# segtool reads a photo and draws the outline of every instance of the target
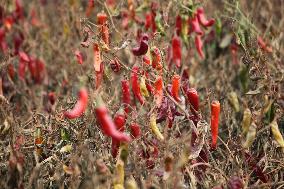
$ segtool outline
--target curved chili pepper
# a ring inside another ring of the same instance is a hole
[[[198,117],[199,105],[199,97],[197,92],[196,89],[192,88],[188,89],[186,93],[188,101],[190,104],[190,109],[192,113],[195,117]]]
[[[145,78],[146,77],[142,76],[140,82],[140,87],[142,95],[146,97],[149,97],[149,95],[145,80]]]
[[[70,119],[72,119],[80,117],[83,113],[87,107],[88,103],[88,94],[87,89],[83,88],[79,90],[78,97],[79,98],[73,109],[69,110],[65,112],[64,111],[64,116]]]
[[[162,105],[163,93],[163,81],[161,76],[158,76],[154,84],[155,92],[155,100],[157,107],[160,107],[161,103]]]
[[[161,58],[161,54],[158,48],[154,46],[153,48],[152,46],[150,53],[151,51],[152,63],[152,67],[155,69],[160,70],[162,69]]]
[[[111,69],[115,72],[119,72],[121,69],[121,65],[119,60],[116,56],[114,59],[110,61],[110,65]]]
[[[95,111],[97,119],[98,122],[102,129],[104,134],[120,142],[130,142],[131,140],[131,138],[127,135],[117,130],[115,124],[109,115],[107,109],[103,103],[103,102],[100,96],[96,100],[96,104]]]
[[[107,16],[106,13],[102,12],[101,12],[97,14],[97,21],[99,25],[104,25],[105,24],[107,20]]]
[[[115,115],[114,118],[114,122],[116,126],[116,129],[121,132],[124,132],[125,130],[126,117],[123,112],[124,111],[119,110]]]
[[[157,138],[162,141],[164,140],[164,137],[160,131],[156,123],[156,115],[154,112],[150,117],[150,128],[154,135],[156,135]]]
[[[96,85],[96,89],[98,89],[101,85],[103,79],[104,71],[104,62],[101,62],[100,67],[100,71],[95,71]]]
[[[211,104],[211,126],[212,142],[212,146],[211,144],[212,149],[216,149],[217,143],[218,132],[219,118],[220,109],[220,105],[219,101],[213,101]]]
[[[128,80],[123,80],[121,81],[122,89],[122,99],[124,107],[124,110],[127,115],[129,112],[129,107],[131,102],[130,89]]]
[[[78,51],[80,50],[75,50],[74,54],[75,54],[77,61],[79,64],[83,64],[83,56],[82,52]]]
[[[270,124],[271,130],[274,137],[274,138],[279,145],[282,149],[283,153],[284,151],[284,140],[282,135],[279,129],[276,119],[274,119]]]
[[[152,25],[152,14],[150,13],[146,13],[145,18],[145,29],[148,30]]]
[[[262,50],[266,51],[270,53],[272,53],[272,51],[273,51],[271,47],[268,46],[264,41],[262,37],[258,36],[257,39],[258,44]]]
[[[150,58],[146,55],[144,55],[142,59],[143,59],[143,63],[146,65],[151,65],[151,63]]]
[[[131,134],[133,138],[137,138],[140,137],[141,133],[141,131],[140,126],[136,123],[131,123],[130,128]]]
[[[177,15],[176,20],[175,27],[177,35],[180,36],[182,29],[182,19],[180,15]]]
[[[141,42],[140,40],[140,44],[139,46],[132,49],[132,53],[136,56],[146,55],[145,54],[147,53],[148,49],[148,40],[146,40],[142,38]]]
[[[177,102],[180,102],[181,100],[179,96],[180,80],[180,76],[175,74],[172,78],[172,84],[171,93],[174,98]]]
[[[252,123],[249,128],[247,133],[246,138],[243,144],[244,149],[245,148],[249,148],[253,143],[255,139],[256,135],[256,131],[257,125],[256,127],[255,123]]]
[[[204,33],[201,29],[201,28],[198,21],[197,15],[195,13],[194,17],[190,20],[191,26],[191,30],[189,31],[194,32],[199,35],[203,35]]]
[[[172,39],[172,59],[176,66],[179,68],[181,65],[182,51],[181,42],[180,38],[176,35],[174,35],[174,37]]]
[[[205,56],[202,49],[203,45],[203,43],[200,35],[196,35],[195,38],[195,45],[198,53],[201,59],[204,59],[205,57]]]
[[[199,23],[205,27],[209,27],[213,25],[215,23],[215,19],[211,18],[212,19],[207,20],[205,16],[203,7],[201,7],[197,9],[197,15]]]
[[[133,66],[131,73],[131,80],[132,90],[135,97],[136,98],[139,100],[140,104],[143,104],[144,103],[144,99],[141,93],[139,82],[138,76],[139,68],[137,66]]]
[[[101,59],[101,55],[99,47],[97,43],[95,43],[93,47],[94,55],[94,67],[96,72],[100,72],[101,64],[102,60]]]

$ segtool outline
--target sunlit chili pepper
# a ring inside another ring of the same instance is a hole
[[[247,133],[246,138],[243,144],[244,149],[245,148],[249,148],[253,143],[255,139],[256,135],[256,131],[257,125],[256,127],[255,123],[252,123],[249,128]]]
[[[270,53],[272,53],[273,49],[272,51],[272,48],[265,43],[262,37],[258,36],[257,39],[258,44],[262,50],[266,51]]]
[[[213,25],[215,23],[215,19],[211,18],[212,19],[207,20],[204,14],[204,10],[203,7],[201,7],[197,9],[197,15],[199,23],[205,27],[209,27]]]
[[[236,112],[239,112],[240,110],[239,104],[238,97],[236,93],[237,92],[233,92],[233,91],[228,94],[228,99],[230,103],[233,107]]]
[[[198,117],[199,105],[199,97],[197,92],[195,88],[191,88],[189,89],[188,89],[186,93],[188,101],[190,104],[190,109],[192,113],[195,117]]]
[[[130,128],[131,136],[134,138],[139,138],[141,134],[141,129],[139,125],[136,123],[134,122],[130,124]]]
[[[101,62],[100,67],[100,71],[95,71],[95,75],[96,81],[95,79],[96,83],[96,89],[98,89],[101,85],[103,79],[104,71],[104,62]]]
[[[131,80],[132,90],[135,97],[136,98],[137,98],[141,105],[142,104],[144,103],[144,99],[141,92],[140,88],[139,81],[138,77],[139,69],[138,67],[134,65],[131,72]]]
[[[42,129],[40,127],[36,127],[34,135],[34,140],[35,148],[37,155],[41,155],[43,151],[42,145],[43,143]]]
[[[96,98],[96,104],[95,111],[97,120],[103,132],[106,136],[109,136],[114,139],[121,142],[130,142],[131,140],[131,138],[127,135],[117,130],[115,124],[108,113],[108,111],[102,100],[100,96]]]
[[[220,105],[219,101],[213,101],[211,104],[211,128],[212,142],[212,146],[211,144],[212,149],[216,149],[218,134],[219,118],[220,109]]]
[[[75,54],[77,61],[79,64],[83,64],[84,59],[83,56],[82,52],[78,51],[80,50],[75,50],[74,54]]]
[[[172,86],[171,91],[172,95],[177,102],[180,102],[181,100],[179,96],[180,80],[180,76],[175,74],[172,78]]]
[[[104,25],[105,24],[107,20],[107,16],[106,13],[102,12],[101,12],[97,14],[97,21],[99,25]]]
[[[149,95],[146,84],[145,79],[145,78],[143,75],[140,80],[140,88],[141,92],[144,97],[149,97]]]
[[[152,46],[150,53],[151,51],[152,63],[152,67],[158,70],[161,70],[162,69],[161,54],[159,50],[155,45],[153,48]]]
[[[146,55],[144,55],[142,59],[143,59],[143,63],[146,65],[151,65],[151,62],[150,58]]]
[[[150,117],[150,128],[153,133],[159,140],[163,141],[164,139],[164,137],[160,131],[157,125],[156,120],[156,115],[154,112]]]
[[[193,18],[189,21],[191,21],[191,30],[189,31],[197,33],[198,35],[202,35],[205,33],[201,30],[198,20],[196,13]]]
[[[20,58],[19,62],[19,66],[18,70],[19,78],[22,80],[26,79],[25,78],[26,72],[26,68],[27,64],[30,60],[29,56],[25,53],[26,52],[21,51],[19,53],[19,58]]]
[[[102,38],[107,47],[109,46],[109,30],[107,25],[105,24],[104,23],[101,27],[101,32]]]
[[[129,112],[129,108],[131,101],[130,89],[128,80],[123,80],[121,81],[122,89],[122,101],[124,106],[124,110],[126,114],[126,116]]]
[[[204,59],[205,57],[204,53],[202,49],[203,47],[203,43],[201,37],[201,35],[196,35],[195,38],[195,45],[198,53],[201,59]]]
[[[276,118],[274,118],[274,119],[270,124],[271,130],[274,137],[274,138],[279,145],[282,149],[282,150],[284,154],[284,140],[282,135],[280,131],[277,123]]]
[[[110,61],[110,65],[111,69],[115,72],[119,72],[121,69],[121,64],[118,58],[116,56],[114,59]]]
[[[121,132],[124,132],[125,130],[125,128],[126,118],[123,111],[121,110],[120,110],[115,114],[114,118],[114,122],[116,126],[116,129]]]
[[[148,37],[145,33],[142,37],[141,42],[140,40],[140,45],[132,49],[132,53],[136,56],[146,55],[145,54],[147,53],[148,49]]]
[[[171,47],[172,51],[172,59],[176,66],[179,68],[181,65],[182,51],[181,42],[180,38],[176,35],[174,35],[172,39],[172,43]]]
[[[83,114],[87,107],[88,103],[88,94],[87,89],[83,88],[82,88],[79,90],[78,97],[79,98],[77,102],[73,108],[74,109],[69,110],[63,113],[66,118],[72,119],[80,117]]]
[[[163,93],[163,81],[161,76],[158,76],[156,79],[155,83],[154,84],[155,91],[154,93],[156,106],[159,107],[160,107],[161,103],[162,105]]]
[[[251,112],[249,108],[247,108],[244,110],[242,122],[241,124],[243,136],[244,135],[246,136],[247,133],[251,124],[251,120],[252,116]]]
[[[93,48],[94,54],[94,67],[96,72],[100,72],[101,70],[100,71],[101,66],[101,62],[102,62],[100,49],[97,43],[95,43]]]
[[[90,17],[90,15],[91,15],[94,8],[94,0],[88,0],[88,2],[86,12],[86,17]]]

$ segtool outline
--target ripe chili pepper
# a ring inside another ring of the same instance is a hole
[[[148,49],[148,36],[144,34],[142,37],[141,42],[140,40],[140,45],[132,49],[132,52],[135,56],[139,56],[144,55],[147,53]]]
[[[272,51],[273,51],[271,47],[268,46],[264,41],[262,37],[258,36],[257,39],[258,44],[262,50],[266,51],[270,53],[272,53]]]
[[[177,15],[176,20],[175,27],[177,35],[180,36],[182,29],[182,19],[180,15]]]
[[[149,93],[153,94],[154,92],[153,86],[148,82],[150,81],[146,81],[146,87]],[[145,75],[147,79],[149,79],[149,75],[146,71],[145,74]]]
[[[89,17],[91,14],[94,8],[94,0],[88,0],[88,3],[86,11],[86,17]]]
[[[102,24],[104,25],[101,25],[101,32],[102,38],[107,47],[109,47],[109,30],[107,25],[106,24]]]
[[[48,99],[51,105],[54,105],[56,100],[56,97],[55,92],[49,92],[48,95]]]
[[[146,84],[145,79],[144,75],[143,77],[142,75],[140,82],[140,87],[142,95],[146,97],[149,97],[149,95]]]
[[[212,142],[212,146],[211,144],[212,149],[216,149],[218,133],[219,117],[220,109],[220,105],[219,101],[213,101],[211,104],[211,126]]]
[[[152,46],[150,53],[151,51],[152,62],[152,66],[154,69],[161,70],[162,68],[161,58],[161,54],[159,50],[155,45],[153,48]]]
[[[116,126],[116,129],[121,132],[124,132],[125,130],[126,117],[123,112],[124,111],[120,110],[115,114],[114,118],[114,122]]]
[[[150,117],[150,128],[153,133],[159,140],[163,141],[164,139],[164,137],[160,131],[157,125],[156,120],[156,115],[154,112]]]
[[[194,32],[199,35],[203,35],[205,33],[201,30],[198,20],[196,13],[193,18],[191,20],[191,30],[190,31]]]
[[[98,89],[101,85],[103,79],[104,71],[104,62],[101,62],[100,67],[100,71],[95,71],[96,83],[96,89]]]
[[[156,105],[158,107],[160,107],[161,103],[162,105],[163,95],[163,81],[161,76],[158,76],[156,79],[155,84],[154,82],[155,93],[154,93]]]
[[[119,72],[121,69],[121,65],[119,60],[116,56],[114,59],[110,61],[110,65],[111,69],[115,72]]]
[[[199,97],[197,92],[196,89],[192,88],[188,89],[186,93],[188,101],[190,104],[190,109],[192,113],[195,117],[198,117],[199,105]]]
[[[115,157],[116,159],[119,150],[120,142],[117,140],[113,138],[112,137],[111,149],[111,153],[114,159]]]
[[[152,25],[152,14],[150,13],[146,13],[145,18],[145,26],[146,32]]]
[[[97,21],[99,25],[104,25],[105,24],[107,20],[107,16],[106,13],[102,12],[101,12],[97,14]]]
[[[143,63],[146,65],[151,65],[151,63],[150,58],[146,55],[144,55],[142,59],[143,59]]]
[[[205,57],[205,56],[202,49],[203,45],[202,38],[201,40],[201,35],[196,35],[195,38],[195,45],[198,53],[201,59],[204,59]]]
[[[252,116],[251,112],[249,108],[246,108],[244,111],[243,115],[243,119],[241,124],[242,128],[242,132],[244,136],[245,134],[245,137],[247,133],[251,124],[251,120]]]
[[[64,111],[64,116],[70,119],[72,119],[80,117],[83,113],[87,107],[88,103],[88,94],[87,89],[83,88],[82,88],[79,90],[78,97],[79,98],[77,102],[73,108],[74,109],[69,110],[65,112]]]
[[[282,135],[280,131],[277,123],[276,118],[274,118],[274,119],[270,124],[271,130],[274,137],[274,138],[279,145],[282,149],[282,150],[284,154],[284,140]]]
[[[42,61],[31,56],[28,58],[30,59],[28,63],[28,67],[31,75],[31,79],[32,78],[34,82],[39,84],[43,81],[45,74],[45,66],[43,62]]]
[[[98,122],[102,129],[104,134],[120,142],[130,142],[131,140],[131,138],[127,135],[117,130],[115,124],[111,118],[108,113],[108,111],[103,102],[100,96],[96,100],[96,104],[95,111],[97,119]]]
[[[135,139],[139,137],[140,137],[141,133],[141,129],[139,125],[136,123],[131,123],[130,126],[130,130],[132,138],[136,138]]]
[[[14,49],[14,55],[17,55],[19,51],[20,47],[22,44],[24,40],[24,37],[22,33],[20,32],[16,33],[13,37]],[[1,42],[1,38],[0,40]]]
[[[77,61],[79,64],[83,64],[83,59],[84,61],[83,56],[82,52],[78,51],[80,50],[75,50],[75,52],[74,53],[77,59]]]
[[[215,23],[215,19],[211,18],[212,19],[207,20],[205,16],[203,7],[201,7],[197,9],[197,15],[199,23],[205,27],[209,27],[213,25]]]
[[[246,140],[244,141],[243,146],[245,148],[249,148],[253,143],[255,139],[256,135],[256,131],[257,125],[256,127],[255,123],[252,123],[249,128],[246,136]]]
[[[13,24],[14,24],[15,20],[13,17],[14,16],[7,16],[4,20],[3,22],[8,31],[12,30],[11,29]]]
[[[131,101],[130,93],[130,89],[128,80],[123,80],[121,81],[122,89],[122,101],[124,106],[124,110],[126,114],[126,116],[129,112],[129,108]]]
[[[102,58],[101,60],[101,55],[99,47],[97,43],[95,43],[93,48],[94,54],[94,67],[96,72],[100,72],[101,70],[100,71],[101,66]]]
[[[25,53],[25,52],[21,51],[19,53],[19,58],[20,58],[19,62],[19,66],[18,71],[19,77],[22,81],[23,80],[25,79],[26,69],[27,64],[30,60],[29,56]]]
[[[138,67],[134,65],[131,72],[131,80],[132,90],[135,97],[136,98],[139,100],[140,104],[143,104],[144,103],[144,99],[141,93],[139,82],[138,75],[139,69]]]
[[[172,84],[171,93],[174,98],[177,102],[181,102],[181,100],[179,96],[180,80],[180,76],[175,74],[172,78]]]
[[[172,59],[176,66],[179,68],[181,65],[182,51],[181,42],[180,38],[176,35],[174,35],[174,37],[172,39],[172,48],[171,46],[172,52]]]
[[[232,61],[234,65],[238,65],[239,64],[238,60],[237,55],[238,46],[235,44],[231,44],[231,49],[230,47],[231,51]]]

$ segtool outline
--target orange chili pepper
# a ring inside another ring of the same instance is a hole
[[[171,91],[172,95],[177,102],[180,102],[181,100],[179,96],[180,80],[180,76],[178,75],[174,75],[172,78],[172,86]]]
[[[218,133],[219,117],[220,109],[220,105],[219,101],[213,101],[211,104],[211,126],[212,142],[212,146],[211,144],[212,149],[216,149]]]

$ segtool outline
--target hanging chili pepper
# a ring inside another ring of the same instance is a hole
[[[219,101],[213,101],[211,104],[211,126],[212,142],[212,146],[211,144],[212,149],[216,149],[218,134],[219,117],[220,109],[220,105]]]
[[[245,134],[245,137],[247,133],[251,124],[251,120],[252,116],[251,112],[249,108],[246,108],[244,111],[243,115],[243,119],[241,124],[242,128],[242,132],[244,136]]]
[[[19,77],[22,81],[23,80],[25,79],[26,69],[27,64],[30,60],[29,56],[25,53],[25,52],[21,51],[19,53],[19,58],[20,58],[19,62],[19,66],[18,71]]]
[[[245,148],[249,148],[253,143],[255,139],[256,135],[256,131],[257,125],[256,127],[255,123],[252,123],[249,128],[246,136],[246,140],[244,141],[243,146]]]
[[[197,92],[195,88],[192,88],[188,89],[186,93],[188,101],[190,103],[190,107],[191,113],[196,117],[194,118],[198,118],[199,104],[199,97]]]
[[[191,20],[191,30],[190,31],[194,32],[199,35],[203,35],[205,33],[201,30],[198,20],[196,13],[193,18]]]
[[[160,51],[159,50],[155,45],[153,48],[152,46],[150,53],[151,53],[152,61],[152,66],[153,68],[158,70],[162,70],[161,55]]]
[[[146,87],[149,93],[153,94],[154,92],[153,86],[151,85],[149,81],[146,81]],[[147,79],[149,79],[149,74],[146,72],[144,73]]]
[[[215,19],[211,18],[212,19],[207,20],[204,14],[204,10],[203,7],[201,7],[197,9],[197,15],[199,23],[205,27],[209,27],[213,25],[215,23]]]
[[[132,53],[136,56],[146,55],[145,54],[147,53],[148,49],[148,37],[145,33],[142,37],[141,42],[140,40],[140,45],[132,49]]]
[[[137,139],[135,138],[139,138],[141,134],[141,130],[140,126],[136,123],[135,124],[134,122],[130,124],[130,130],[132,138]]]
[[[143,63],[148,66],[152,64],[151,63],[150,58],[146,55],[144,55],[142,59],[143,59]]]
[[[101,62],[100,67],[100,71],[95,71],[95,75],[96,81],[95,79],[96,83],[96,89],[98,89],[101,85],[103,79],[104,71],[104,62]]]
[[[99,25],[104,25],[105,24],[107,20],[107,16],[106,13],[102,12],[101,12],[97,14],[97,21]]]
[[[176,18],[175,29],[178,36],[180,36],[182,29],[182,19],[180,15],[177,15]]]
[[[94,0],[88,0],[88,3],[86,11],[86,17],[89,17],[91,14],[94,8]]]
[[[176,66],[179,68],[181,65],[182,51],[181,42],[180,38],[176,35],[174,35],[172,39],[172,59]]]
[[[229,93],[228,98],[228,99],[230,103],[233,107],[235,111],[235,112],[239,112],[240,110],[239,104],[238,97],[236,93],[237,92],[233,92],[233,91]]]
[[[95,43],[93,48],[94,54],[94,67],[96,72],[100,72],[101,70],[100,71],[101,66],[101,62],[102,62],[101,56],[100,49],[97,43]]]
[[[154,82],[155,93],[154,93],[156,105],[158,107],[160,107],[161,103],[162,105],[163,93],[163,81],[161,76],[158,76],[156,79],[155,84]]]
[[[203,47],[203,41],[202,43],[201,35],[196,35],[195,38],[195,45],[198,53],[201,59],[204,59],[205,57],[205,56],[202,49]]]
[[[54,105],[56,100],[56,97],[55,92],[49,92],[48,95],[48,99],[51,105]]]
[[[146,84],[145,79],[145,78],[143,75],[140,80],[140,86],[141,92],[144,97],[149,97],[149,95]]]
[[[237,45],[233,43],[233,45],[232,43],[230,48],[231,50],[232,61],[234,65],[238,65],[239,64],[237,54],[238,46]]]
[[[77,59],[77,61],[79,64],[83,64],[83,60],[84,61],[82,52],[78,51],[80,50],[75,50],[75,52],[74,53]]]
[[[258,36],[257,39],[258,44],[262,50],[266,51],[270,53],[272,53],[272,51],[273,51],[271,47],[268,46],[264,41],[262,37]]]
[[[146,13],[145,16],[145,26],[146,32],[152,25],[152,14],[150,13]]]
[[[113,138],[112,137],[111,149],[111,153],[113,158],[116,158],[119,150],[120,142],[117,140]]]
[[[104,25],[101,25],[101,32],[102,38],[104,42],[105,43],[107,48],[109,47],[109,30],[107,25],[106,24],[102,24]]]
[[[121,69],[121,64],[118,58],[116,56],[114,59],[110,61],[110,65],[111,69],[115,72],[119,72]]]
[[[98,122],[102,129],[104,134],[107,136],[109,136],[114,139],[120,142],[130,142],[131,140],[131,138],[127,135],[117,130],[115,124],[111,118],[108,113],[108,111],[103,102],[100,96],[96,100],[96,104],[95,111],[97,119]]]
[[[180,80],[180,76],[175,74],[172,78],[172,82],[171,93],[174,98],[177,102],[181,102],[181,100],[179,96]]]
[[[274,138],[279,145],[282,149],[282,150],[284,154],[284,140],[282,135],[280,131],[277,123],[276,118],[274,118],[274,119],[270,124],[271,130],[274,137]]]
[[[153,133],[159,140],[163,141],[164,139],[164,137],[160,131],[157,125],[156,120],[156,115],[154,112],[150,117],[150,128]]]
[[[115,114],[114,118],[114,122],[116,126],[116,129],[121,132],[124,132],[125,130],[126,117],[121,109]]]
[[[131,101],[130,93],[130,89],[128,80],[123,80],[121,81],[122,89],[122,101],[124,106],[124,110],[126,114],[126,116],[129,112],[129,108]]]
[[[132,90],[135,97],[136,98],[139,100],[140,104],[144,104],[144,99],[141,93],[139,82],[138,76],[139,70],[139,68],[138,67],[134,65],[131,72],[131,80]]]
[[[83,88],[82,88],[79,90],[78,97],[79,98],[77,102],[73,108],[74,109],[69,110],[63,113],[66,118],[72,119],[80,117],[83,114],[87,107],[88,103],[88,94],[87,89]]]

